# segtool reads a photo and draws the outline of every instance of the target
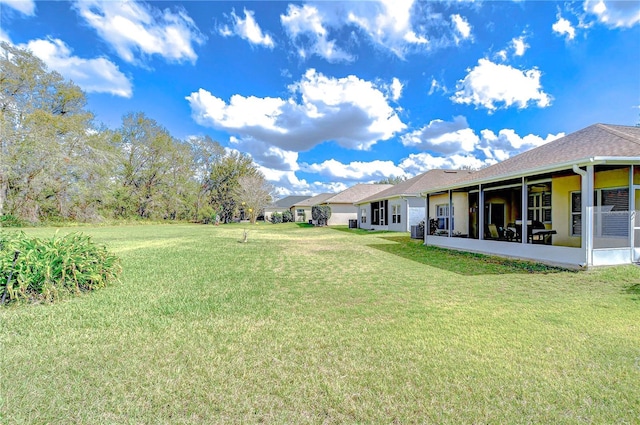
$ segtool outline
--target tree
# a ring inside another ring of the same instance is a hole
[[[154,120],[147,117],[143,112],[125,114],[121,128],[115,133],[115,143],[122,152],[121,163],[119,171],[120,186],[116,191],[114,208],[117,216],[125,217],[136,216],[142,218],[165,219],[174,219],[185,216],[190,208],[187,201],[189,192],[194,190],[188,187],[193,174],[191,150],[190,146],[172,137],[168,131]]]
[[[259,171],[252,175],[241,176],[238,180],[238,186],[234,192],[237,203],[243,207],[245,215],[249,217],[251,224],[255,224],[257,217],[272,200],[272,194],[275,188],[266,181],[264,177]]]
[[[82,209],[78,204],[87,207],[91,197],[84,196],[91,185],[109,161],[103,151],[105,146],[92,127],[93,115],[86,110],[86,97],[80,88],[57,73],[47,71],[45,64],[29,52],[2,42],[0,48],[0,145],[0,214],[9,213],[31,221],[36,221],[42,218],[73,218],[74,212]],[[99,200],[102,194],[97,194]]]
[[[212,190],[211,177],[214,166],[220,163],[225,154],[225,150],[218,142],[213,140],[210,136],[200,136],[191,138],[187,141],[191,146],[194,167],[193,174],[198,186],[195,195],[193,207],[193,220],[201,222],[208,222],[212,217],[214,211],[209,204],[208,200],[211,199],[211,188]]]
[[[405,181],[408,179],[404,176],[392,176],[383,179],[375,183],[378,184],[390,184],[394,185]]]
[[[217,163],[213,164],[209,180],[210,206],[220,215],[220,220],[224,223],[228,223],[232,221],[237,211],[238,206],[236,193],[239,187],[239,178],[245,176],[254,176],[259,172],[253,164],[251,158],[247,155],[236,151],[225,154]]]
[[[329,205],[316,205],[312,207],[312,218],[316,221],[317,225],[321,226],[325,226],[330,218],[332,213],[331,209]]]

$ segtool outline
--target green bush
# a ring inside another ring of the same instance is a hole
[[[329,205],[316,205],[312,207],[312,216],[313,218],[319,226],[323,226],[327,225],[328,221],[330,218],[332,213],[331,209]]]
[[[273,224],[278,224],[283,222],[283,216],[281,213],[273,212],[270,219]]]
[[[121,270],[119,259],[107,251],[106,247],[93,243],[88,236],[78,233],[72,233],[61,237],[56,234],[50,239],[29,238],[22,232],[14,233],[0,232],[0,291],[7,300],[53,301],[68,294],[76,294],[101,288],[112,282],[118,281]],[[19,253],[14,265],[15,252]],[[7,287],[7,282],[10,274],[12,275]]]
[[[21,219],[13,215],[9,214],[5,214],[0,216],[0,227],[23,227],[26,223]]]
[[[282,222],[285,223],[289,222],[293,222],[294,218],[293,219],[293,215],[290,210],[286,210],[282,212]]]

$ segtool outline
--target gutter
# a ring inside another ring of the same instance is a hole
[[[420,196],[424,197],[428,194],[447,191],[480,184],[485,184],[503,180],[529,176],[545,172],[550,172],[571,169],[575,165],[583,164],[586,165],[592,165],[613,164],[617,163],[624,164],[640,161],[640,157],[621,157],[600,156],[596,157],[585,158],[577,161],[569,161],[548,166],[543,166],[512,173],[476,180],[472,179],[459,182],[456,184],[432,189],[420,193]]]

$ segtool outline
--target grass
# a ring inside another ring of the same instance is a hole
[[[630,266],[575,272],[469,254],[428,248],[404,235],[358,233],[327,228],[261,224],[212,226],[187,225],[102,227],[82,229],[122,258],[122,283],[60,303],[37,305],[14,305],[0,309],[1,412],[3,423],[154,424],[248,423],[638,423],[640,417],[640,267]],[[26,229],[28,233],[41,236],[52,235],[55,229]],[[248,243],[240,243],[245,228],[249,229]]]

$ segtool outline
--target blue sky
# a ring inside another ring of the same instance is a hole
[[[640,1],[527,2],[523,1],[413,1],[409,0],[293,2],[283,1],[191,1],[183,2],[53,1],[41,2],[0,0],[0,40],[29,49],[49,66],[84,89],[97,122],[117,129],[124,114],[141,111],[167,128],[173,136],[187,141],[191,136],[209,135],[226,147],[248,153],[281,194],[313,194],[338,191],[360,182],[374,182],[389,176],[413,176],[433,168],[484,167],[597,122],[630,125],[640,122]]]

